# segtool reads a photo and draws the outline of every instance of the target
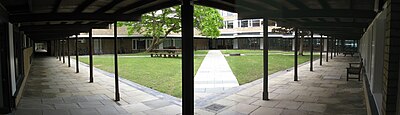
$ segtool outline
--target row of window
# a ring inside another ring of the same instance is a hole
[[[243,27],[241,28],[248,27],[258,27],[262,26],[263,22],[262,20],[258,19],[249,19],[247,20],[240,20],[236,21],[238,22],[238,27]],[[230,29],[234,28],[234,21],[232,20],[227,20],[223,22],[224,26],[220,29]]]

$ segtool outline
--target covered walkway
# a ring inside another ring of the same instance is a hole
[[[315,115],[328,114],[355,114],[360,115],[367,114],[364,102],[364,91],[362,87],[363,81],[353,80],[346,81],[346,68],[349,62],[355,62],[359,61],[359,57],[344,57],[341,55],[319,66],[319,59],[313,62],[315,66],[314,71],[309,71],[309,64],[306,64],[299,67],[299,81],[293,81],[293,72],[292,70],[277,76],[270,75],[269,82],[269,87],[270,101],[262,100],[262,79],[255,81],[247,86],[240,86],[242,89],[232,92],[227,95],[218,96],[209,99],[208,103],[203,106],[197,106],[196,113],[203,115],[215,114],[230,115],[240,115],[244,114],[259,115],[302,115],[311,114]]]
[[[75,65],[69,68],[67,64],[64,64],[53,57],[34,58],[32,66],[21,101],[18,106],[16,112],[17,115],[93,115],[127,115],[133,114],[137,115],[146,114],[169,114],[171,115],[180,114],[182,110],[180,104],[176,100],[160,95],[149,94],[140,89],[131,86],[123,82],[120,83],[121,100],[117,102],[114,101],[114,78],[108,76],[98,71],[94,71],[94,80],[97,82],[91,83],[88,82],[88,67],[81,66],[80,73],[75,73]]]

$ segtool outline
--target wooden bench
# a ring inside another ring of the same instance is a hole
[[[362,60],[358,63],[349,63],[349,67],[345,69],[347,69],[347,80],[346,78],[347,82],[349,79],[358,79],[358,81],[360,81],[361,75],[361,71],[363,67],[363,60],[361,59]],[[350,75],[358,75],[358,77],[356,78],[352,78],[348,76]],[[357,65],[359,66],[356,66]]]
[[[149,55],[152,57],[162,57],[167,58],[168,56],[168,58],[172,57],[176,58],[174,57],[179,57],[179,55],[181,51],[181,49],[156,49],[151,52],[154,52]]]
[[[346,58],[346,54],[347,56],[348,54],[352,56],[353,58],[354,52],[343,52],[343,53]]]

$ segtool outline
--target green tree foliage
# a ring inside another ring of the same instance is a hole
[[[168,8],[164,9],[147,13],[142,15],[141,21],[135,22],[118,22],[118,26],[126,26],[129,34],[139,33],[147,37],[152,37],[152,42],[147,50],[150,51],[159,46],[168,35],[172,33],[181,33],[181,17],[180,10],[181,10],[180,6],[175,6]],[[223,26],[223,18],[216,9],[208,7],[203,6],[195,5],[194,10],[194,25],[195,29],[199,30],[201,35],[205,36],[208,38],[216,38],[221,34],[218,28]]]

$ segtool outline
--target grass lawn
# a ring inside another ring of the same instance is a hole
[[[181,58],[160,58],[138,57],[118,57],[119,71],[119,75],[126,79],[127,79],[142,85],[159,91],[180,98],[182,95],[182,84],[181,73],[182,75],[181,66]],[[93,59],[95,67],[104,70],[108,72],[114,73],[114,60],[112,56],[106,55],[95,55]],[[195,59],[195,71],[197,71],[204,57],[196,56]],[[79,60],[87,64],[89,63],[88,57],[81,56]]]
[[[149,55],[153,52],[138,52],[140,53],[126,54],[119,54],[117,55],[124,56],[151,56]],[[204,55],[208,53],[208,50],[197,50],[193,52],[195,53],[193,54],[204,54]],[[109,56],[113,56],[113,54],[105,54],[103,55]]]
[[[262,78],[263,74],[263,56],[261,55],[251,55],[247,56],[232,56],[226,57],[227,60],[230,66],[240,85]],[[292,55],[272,54],[273,55],[269,55],[269,59],[268,68],[269,74],[273,74],[273,73],[293,67],[294,63],[294,56]],[[304,55],[306,56],[299,56],[298,59],[299,64],[309,61],[310,56],[308,55]],[[318,59],[318,55],[314,55],[315,59]]]
[[[142,85],[179,98],[182,96],[182,84],[181,73],[182,75],[181,66],[181,58],[161,58],[139,57],[125,57],[128,56],[149,56],[149,53],[137,53],[135,54],[120,54],[119,60],[119,75],[124,78]],[[244,84],[253,81],[262,77],[263,71],[262,73],[263,65],[262,50],[222,50],[223,54],[238,53],[244,54],[247,56],[228,56],[226,58],[233,72],[237,78],[240,84]],[[293,66],[293,56],[293,52],[273,51],[269,51],[269,74],[289,68]],[[114,62],[113,55],[109,54],[104,55],[94,55],[94,65],[95,67],[106,71],[112,73],[114,72]],[[205,56],[195,56],[195,73],[198,69]],[[309,60],[309,56],[303,56],[299,56],[299,64],[300,64]],[[80,61],[88,64],[89,61],[87,56],[80,56]],[[207,54],[208,50],[197,50],[194,54]],[[310,54],[305,52],[306,55]]]

